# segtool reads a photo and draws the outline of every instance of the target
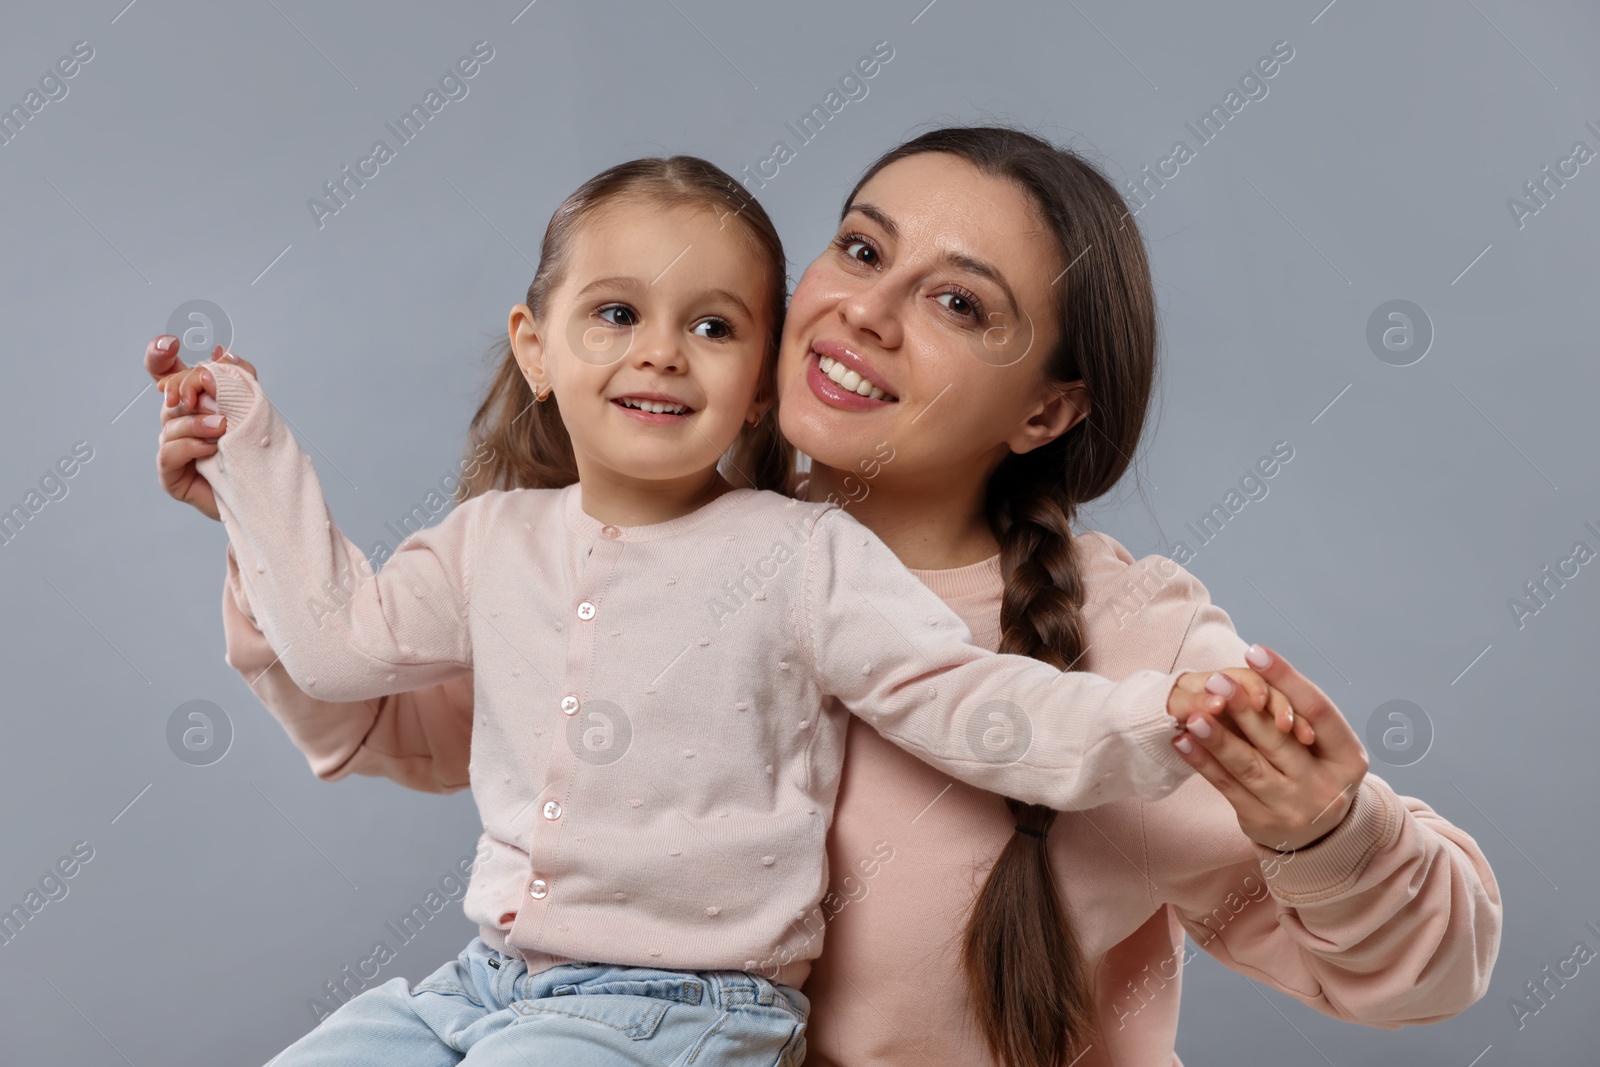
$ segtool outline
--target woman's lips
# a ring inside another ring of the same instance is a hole
[[[891,405],[891,401],[884,399],[874,399],[846,389],[821,371],[819,354],[813,350],[808,356],[806,380],[814,394],[826,404],[843,410],[858,411],[876,410]]]

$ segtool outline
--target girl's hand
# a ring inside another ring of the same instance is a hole
[[[213,520],[221,520],[210,485],[195,469],[195,461],[216,452],[216,439],[225,431],[224,418],[215,414],[214,380],[203,364],[190,368],[181,361],[177,337],[165,335],[155,338],[146,349],[145,367],[163,391],[162,428],[158,440],[158,474],[164,489],[175,499],[190,504]],[[234,363],[256,377],[255,366],[218,346],[212,358]],[[207,418],[215,418],[215,424],[207,425]]]
[[[1257,672],[1248,668],[1227,668],[1214,672],[1187,672],[1180,676],[1169,698],[1168,713],[1186,724],[1198,714],[1215,713],[1225,707],[1234,715],[1248,715],[1264,711],[1274,719],[1279,731],[1286,734],[1292,731],[1307,746],[1315,742],[1315,733],[1311,724],[1303,716],[1297,720],[1291,703],[1282,692],[1268,685]]]
[[[1285,852],[1305,847],[1331,832],[1346,815],[1369,766],[1367,752],[1352,728],[1327,695],[1274,652],[1254,644],[1246,656],[1263,678],[1290,700],[1302,719],[1316,727],[1317,740],[1310,747],[1272,727],[1263,713],[1249,711],[1231,716],[1237,731],[1226,727],[1210,712],[1201,712],[1172,743],[1184,758],[1234,806],[1242,831],[1256,843]]]

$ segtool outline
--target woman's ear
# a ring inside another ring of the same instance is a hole
[[[1045,383],[1045,394],[1040,403],[1013,431],[1005,441],[1013,453],[1022,454],[1049,444],[1070,430],[1080,421],[1088,417],[1092,405],[1085,383],[1081,378],[1068,382]]]
[[[542,328],[526,304],[518,304],[510,311],[508,326],[510,344],[515,358],[525,378],[536,395],[549,389],[550,382],[545,362],[545,348]]]

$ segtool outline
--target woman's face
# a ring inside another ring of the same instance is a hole
[[[829,248],[811,264],[797,284],[787,315],[778,368],[781,431],[797,448],[825,466],[907,485],[920,481],[932,489],[987,477],[1008,451],[1026,451],[1056,437],[1066,428],[1050,418],[1044,361],[1058,341],[1051,286],[1068,265],[1025,191],[1008,180],[987,176],[957,156],[925,152],[888,165],[862,187]],[[893,462],[862,466],[888,454]]]

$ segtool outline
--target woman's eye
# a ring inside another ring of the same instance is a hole
[[[733,332],[731,325],[721,319],[708,319],[694,326],[691,332],[700,336],[715,340],[723,340],[732,336]]]
[[[847,239],[843,244],[843,249],[846,255],[855,260],[869,266],[876,264],[878,260],[876,251],[871,245],[864,241]]]
[[[637,324],[637,315],[632,309],[624,305],[617,304],[605,306],[597,310],[596,314],[608,323],[618,326],[632,326]]]
[[[955,314],[965,317],[971,317],[976,315],[977,309],[973,302],[957,293],[944,293],[935,298]]]

